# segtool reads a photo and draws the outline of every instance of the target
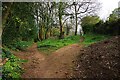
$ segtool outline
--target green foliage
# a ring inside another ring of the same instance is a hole
[[[94,31],[94,33],[102,34],[109,35],[120,35],[119,31],[120,27],[120,26],[119,22],[120,24],[120,19],[118,13],[120,13],[119,10],[120,8],[116,8],[112,13],[113,14],[109,14],[111,15],[107,18],[109,19],[104,22],[102,20],[98,23],[93,26],[95,26]]]
[[[11,57],[6,63],[3,67],[3,79],[6,78],[20,78],[20,76],[22,72],[22,70],[19,64],[20,60],[19,62],[19,59],[16,58],[12,55]]]
[[[100,20],[101,19],[97,16],[88,16],[84,17],[81,21],[82,21],[81,25],[83,28],[84,33],[90,33],[94,31],[94,25],[98,23]]]
[[[112,15],[111,13],[109,17],[108,18],[110,22],[111,20],[111,22],[116,20],[119,19],[120,7],[115,9],[112,11]]]
[[[101,41],[105,39],[109,38],[111,37],[107,35],[95,34],[85,34],[83,37],[86,39],[81,43],[87,46],[94,43]]]
[[[59,28],[52,28],[53,34],[53,36],[57,36],[58,37],[60,33],[59,32]]]
[[[120,26],[119,22],[120,24],[120,19],[118,19],[116,20],[103,22],[100,22],[96,24],[94,29],[94,33],[108,35],[119,35],[120,34],[119,31]]]
[[[9,51],[5,49],[2,49],[2,55],[3,59],[8,58],[8,61],[3,65],[2,78],[3,80],[10,79],[11,79],[11,80],[16,78],[20,78],[20,77],[23,72],[21,66],[20,68],[20,63],[22,63],[22,60],[21,60],[15,56]]]
[[[30,41],[36,38],[37,36],[38,29],[35,24],[35,21],[32,8],[33,4],[29,3],[13,3],[12,5],[12,9],[11,7],[10,13],[4,26],[2,36],[2,41],[3,45],[8,46],[9,46],[15,43],[15,42],[22,41]],[[3,7],[5,4],[6,3],[3,3]],[[4,12],[3,10],[3,14],[5,14]]]
[[[7,47],[13,50],[25,50],[25,49],[33,44],[33,41],[19,41],[17,42],[16,42],[8,46]]]
[[[119,35],[120,34],[119,31],[120,26],[119,22],[120,24],[120,20],[118,16],[119,15],[115,15],[118,13],[116,8],[111,15],[110,13],[109,19],[108,17],[108,21],[107,19],[104,23],[104,21],[99,19],[99,17],[95,16],[87,16],[82,19],[82,21],[81,25],[83,28],[84,33],[91,33],[95,34],[110,35]]]
[[[44,40],[40,42],[37,42],[38,46],[39,49],[45,51],[46,51],[48,52],[46,53],[51,52],[60,48],[64,46],[70,45],[71,44],[78,43],[80,38],[79,34],[78,36],[70,36],[63,39],[58,40],[60,39],[50,39]]]
[[[2,43],[5,45],[9,44],[8,45],[12,43],[13,43],[18,40],[19,36],[18,30],[16,29],[15,24],[17,24],[16,20],[15,22],[11,17],[10,20],[12,22],[8,22],[8,24],[6,24],[4,30],[3,28],[2,39]]]

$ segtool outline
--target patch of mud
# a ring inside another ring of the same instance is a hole
[[[75,70],[73,78],[93,78],[102,79],[100,78],[104,79],[109,78],[109,79],[116,78],[120,78],[120,36],[116,36],[112,38],[101,42],[90,45],[90,46],[80,50],[80,54],[79,54],[77,62],[76,61],[76,66],[74,70]]]

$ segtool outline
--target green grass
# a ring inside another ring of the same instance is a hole
[[[44,52],[48,54],[64,46],[71,45],[69,44],[79,43],[79,35],[77,36],[70,36],[63,39],[49,39],[39,42],[37,42],[38,46],[39,49]]]
[[[85,46],[89,46],[91,44],[104,40],[110,38],[112,36],[104,35],[96,34],[98,35],[94,34],[86,34],[85,36],[84,34],[85,40],[81,43],[85,45]]]
[[[39,50],[44,52],[48,54],[49,54],[54,51],[62,47],[72,44],[76,43],[82,44],[86,46],[87,46],[94,43],[101,41],[110,37],[111,36],[104,35],[100,35],[96,34],[98,35],[94,34],[86,34],[84,35],[85,39],[82,43],[80,43],[80,36],[79,35],[75,36],[69,36],[63,39],[50,39],[44,40],[40,42],[37,42],[37,43]]]

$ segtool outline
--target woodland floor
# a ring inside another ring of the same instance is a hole
[[[45,54],[40,52],[37,48],[37,44],[33,44],[33,46],[28,48],[26,51],[15,52],[14,54],[18,57],[22,59],[24,59],[28,60],[28,62],[23,64],[22,63],[22,67],[23,67],[25,72],[23,73],[22,78],[65,78],[69,76],[69,77],[72,76],[73,71],[74,63],[77,58],[76,58],[78,55],[81,48],[82,47],[78,44],[74,44],[66,46],[57,50],[49,55],[45,55]]]

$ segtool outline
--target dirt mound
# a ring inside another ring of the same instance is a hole
[[[84,78],[100,78],[98,79],[103,78],[120,78],[120,48],[119,50],[120,46],[120,36],[116,36],[112,38],[98,43],[93,44],[88,47],[85,48],[80,51],[80,55],[78,57],[78,61],[75,63],[77,64],[75,70],[76,70],[73,77]]]

